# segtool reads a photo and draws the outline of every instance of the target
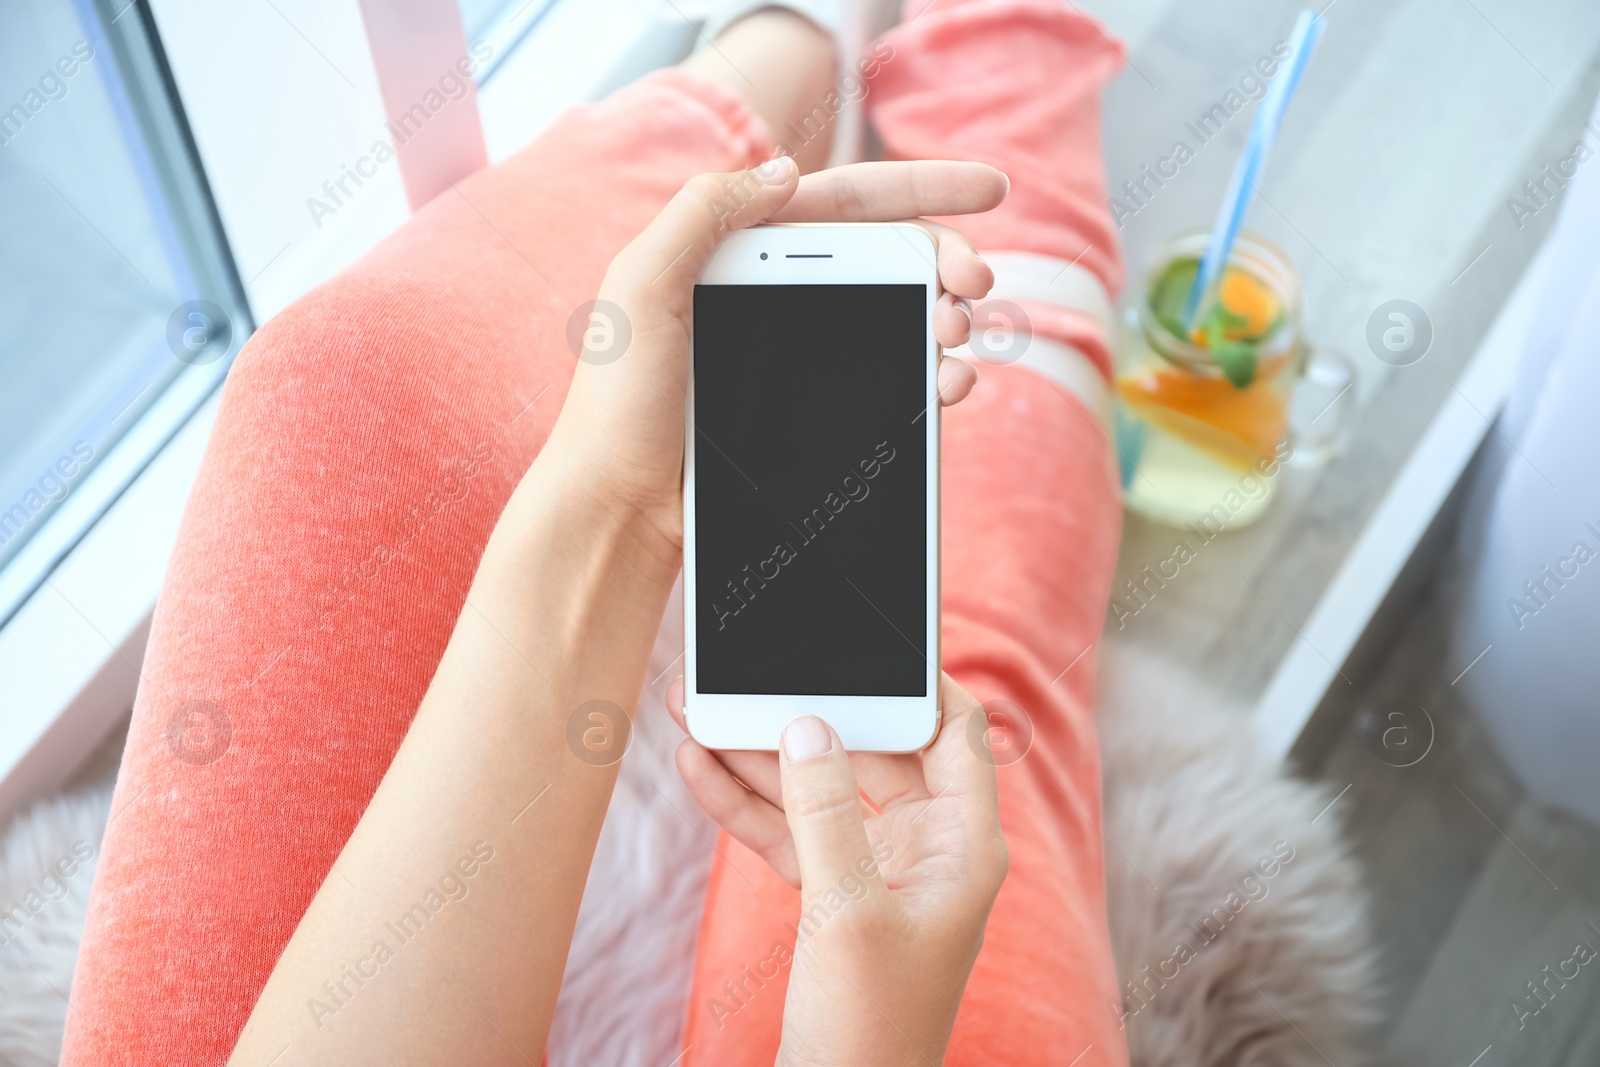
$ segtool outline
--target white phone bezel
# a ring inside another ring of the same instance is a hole
[[[701,274],[699,283],[738,285],[781,284],[924,284],[928,293],[925,322],[927,345],[923,416],[913,424],[926,436],[926,540],[928,621],[923,648],[928,649],[924,695],[915,697],[710,694],[697,692],[695,533],[695,434],[692,359],[687,413],[684,494],[685,717],[691,736],[710,749],[777,750],[783,728],[798,715],[815,714],[829,723],[851,751],[914,752],[926,747],[937,735],[940,720],[939,651],[940,620],[939,557],[940,406],[937,401],[938,348],[931,321],[939,293],[935,245],[924,229],[905,223],[881,224],[793,224],[761,226],[733,233],[725,240]]]

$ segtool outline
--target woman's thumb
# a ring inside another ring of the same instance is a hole
[[[689,180],[645,230],[616,257],[607,280],[638,290],[664,283],[669,291],[688,289],[727,234],[763,222],[789,201],[798,185],[798,168],[791,157],[777,155],[754,169],[729,173],[703,173]]]
[[[846,752],[832,727],[816,716],[802,716],[789,723],[783,734],[779,761],[785,812],[797,855],[803,892],[808,895],[826,890],[854,871],[859,879],[862,866],[873,861],[865,829],[858,787]]]

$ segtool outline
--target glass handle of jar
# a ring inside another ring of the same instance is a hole
[[[1348,444],[1357,414],[1354,362],[1340,350],[1315,345],[1310,352],[1301,377],[1296,383],[1290,407],[1288,436],[1291,449],[1290,465],[1297,468],[1317,468],[1343,453]]]

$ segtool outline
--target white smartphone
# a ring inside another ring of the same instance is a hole
[[[776,750],[784,727],[797,716],[813,713],[831,724],[850,751],[912,752],[929,745],[939,729],[939,456],[938,349],[931,324],[938,288],[935,245],[922,229],[905,223],[760,226],[730,235],[705,268],[695,289],[685,477],[685,716],[692,737],[711,749]]]

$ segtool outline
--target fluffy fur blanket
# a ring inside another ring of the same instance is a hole
[[[1341,842],[1332,792],[1296,781],[1253,753],[1241,713],[1206,698],[1191,678],[1152,677],[1146,668],[1108,675],[1141,677],[1138,693],[1107,687],[1101,724],[1105,763],[1105,832],[1112,940],[1125,992],[1120,1006],[1135,1067],[1291,1066],[1358,1062],[1365,1031],[1375,1015],[1375,981],[1359,873]],[[678,672],[682,632],[669,625],[658,643],[634,736],[603,830],[579,917],[549,1048],[551,1064],[659,1065],[673,1061],[679,1041],[714,828],[683,788],[672,759],[680,736],[663,709],[665,687]],[[0,948],[0,1064],[29,1067],[56,1063],[84,914],[110,798],[109,783],[38,804],[14,823],[0,846],[0,906],[17,903]]]

